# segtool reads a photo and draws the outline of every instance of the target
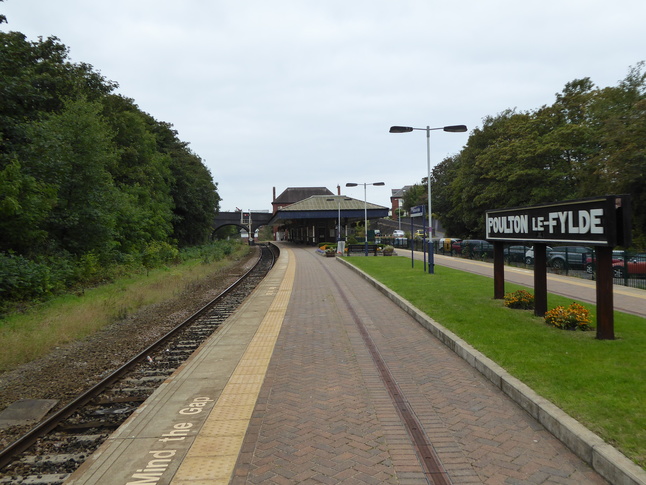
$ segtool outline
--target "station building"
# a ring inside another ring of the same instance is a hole
[[[325,187],[306,187],[304,188],[288,188],[280,196],[276,197],[274,188],[273,215],[268,224],[273,227],[276,240],[286,240],[302,244],[315,245],[322,242],[330,242],[345,238],[354,233],[354,227],[357,222],[363,224],[366,214],[368,221],[389,216],[389,208],[365,201],[352,198],[340,194],[340,187],[336,187],[339,194],[335,195]]]

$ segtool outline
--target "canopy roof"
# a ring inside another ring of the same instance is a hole
[[[365,215],[364,208],[364,201],[341,195],[336,196],[332,195],[314,195],[298,202],[278,209],[276,213],[269,223],[269,224],[298,219],[336,219],[339,215],[339,210],[341,218],[356,219],[363,219]],[[388,217],[389,208],[367,202],[365,202],[365,208],[369,219]]]

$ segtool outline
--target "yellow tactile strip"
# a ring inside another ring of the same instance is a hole
[[[284,317],[291,294],[295,275],[295,260],[291,250],[287,249],[282,252],[283,260],[287,259],[287,267],[285,275],[273,301],[253,338],[195,440],[173,479],[171,485],[227,484],[230,480],[265,376]]]

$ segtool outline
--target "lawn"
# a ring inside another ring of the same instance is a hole
[[[465,340],[526,384],[613,445],[642,467],[646,467],[646,319],[615,311],[615,340],[597,340],[595,331],[564,331],[549,326],[530,310],[515,310],[505,307],[502,300],[493,300],[493,282],[491,278],[436,265],[434,275],[424,273],[421,264],[412,269],[409,258],[398,257],[386,258],[348,258],[350,262],[375,278],[409,301],[436,321]],[[548,309],[572,303],[571,299],[551,294],[548,298]],[[506,283],[505,291],[510,292],[524,287]],[[577,301],[583,305],[594,315],[596,306]]]

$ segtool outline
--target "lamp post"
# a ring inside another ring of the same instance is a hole
[[[416,130],[426,131],[427,141],[427,185],[429,228],[429,240],[432,245],[432,236],[433,230],[431,204],[431,174],[430,151],[430,131],[441,130],[448,132],[466,132],[468,128],[464,125],[451,125],[442,127],[432,128],[428,126],[425,128],[417,128],[405,126],[391,126],[389,132],[392,133],[404,133]],[[433,275],[434,271],[433,251],[429,250],[429,273]]]
[[[347,201],[353,200],[352,199],[345,197],[343,198],[329,198],[325,200],[328,201],[334,201],[336,200],[338,204],[338,219],[337,242],[342,240],[341,231],[341,202],[342,200]]]
[[[365,183],[361,184],[355,183],[346,183],[346,187],[355,187],[359,185],[364,185],[364,216],[365,248],[365,256],[368,256],[368,234],[367,201],[367,185],[382,186],[386,184],[383,182],[377,182],[373,183]]]

